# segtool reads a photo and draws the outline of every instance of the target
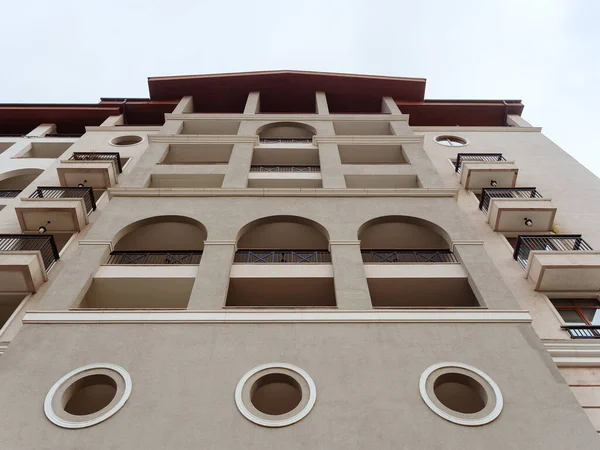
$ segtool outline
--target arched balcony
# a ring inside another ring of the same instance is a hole
[[[261,128],[257,132],[260,138],[260,145],[254,147],[248,183],[248,187],[263,188],[321,188],[322,184],[318,148],[312,144],[312,137],[317,133],[315,129],[305,124],[288,122],[281,122],[267,125]]]
[[[0,174],[0,198],[6,198],[17,197],[23,189],[24,189],[36,179],[44,170],[33,168],[28,168],[26,169],[20,169],[14,170]]]
[[[141,220],[127,226],[118,233],[113,240],[113,250],[105,263],[96,273],[92,284],[79,307],[84,308],[185,308],[188,303],[207,235],[206,229],[199,221],[183,216],[159,216]]]
[[[479,305],[468,283],[466,272],[450,249],[451,241],[447,233],[438,225],[418,218],[403,216],[388,216],[369,221],[360,228],[358,236],[373,307],[470,307]]]
[[[331,258],[328,248],[329,236],[324,227],[309,219],[293,216],[272,216],[254,221],[242,228],[238,235],[238,249],[231,272],[227,306],[238,307],[328,307],[335,306],[335,299]]]

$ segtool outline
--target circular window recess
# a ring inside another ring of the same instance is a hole
[[[109,418],[119,411],[128,399],[132,389],[131,377],[124,369],[119,366],[111,364],[91,364],[74,370],[64,376],[54,384],[46,396],[44,404],[44,411],[48,419],[56,425],[65,428],[77,429],[93,426]]]
[[[459,147],[468,145],[468,141],[466,139],[456,136],[446,135],[442,135],[444,136],[439,136],[435,137],[435,142],[441,145],[452,147]]]
[[[499,387],[488,375],[476,368],[462,363],[449,362],[435,364],[430,367],[422,374],[419,387],[422,398],[432,411],[448,421],[465,426],[480,426],[491,422],[499,416],[503,407],[503,398]]]
[[[316,401],[316,387],[311,377],[303,370],[290,364],[282,363],[270,363],[256,367],[244,375],[236,387],[235,396],[236,405],[241,413],[249,420],[259,425],[267,427],[283,427],[296,423],[305,417],[312,409]]]
[[[124,136],[119,136],[111,139],[110,144],[114,146],[130,146],[138,144],[143,141],[143,137],[136,135],[128,135]]]

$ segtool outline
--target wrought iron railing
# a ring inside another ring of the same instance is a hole
[[[312,144],[312,138],[260,138],[260,143],[275,144],[281,143],[286,144]]]
[[[40,251],[46,272],[48,272],[55,262],[59,259],[59,254],[54,239],[52,235],[20,235],[0,234],[0,252],[38,251]]]
[[[517,199],[521,199],[542,198],[542,195],[537,191],[535,187],[520,187],[518,188],[486,188],[482,189],[481,200],[480,199],[479,209],[487,214],[489,207],[492,198]]]
[[[320,166],[308,166],[286,165],[252,165],[250,171],[253,172],[320,172]]]
[[[300,264],[331,263],[331,255],[329,251],[313,250],[241,250],[236,252],[234,262],[241,263],[273,264],[284,263]]]
[[[449,250],[361,250],[363,262],[366,263],[458,263],[458,261],[453,253]]]
[[[86,211],[88,215],[94,210],[96,209],[95,197],[94,196],[93,189],[89,187],[38,187],[30,197],[30,198],[49,199],[67,199],[80,198],[84,200]]]
[[[119,152],[74,152],[69,159],[76,161],[112,161],[115,165],[118,174],[122,174],[122,166]]]
[[[489,162],[506,161],[502,154],[498,153],[458,153],[455,164],[455,170],[457,173],[461,173],[463,163],[466,162],[476,161],[477,162]]]
[[[112,251],[106,264],[111,265],[196,265],[200,263],[202,251]]]
[[[518,237],[513,256],[524,268],[527,266],[529,257],[531,251],[590,251],[594,249],[579,235],[527,235]]]
[[[18,196],[22,191],[20,190],[0,190],[0,198],[14,198]]]
[[[600,339],[600,326],[574,325],[569,325],[561,327],[568,331],[572,339]]]
[[[84,133],[49,133],[44,136],[44,137],[48,137],[65,138],[78,138],[82,137]]]

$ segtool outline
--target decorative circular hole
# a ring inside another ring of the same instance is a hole
[[[487,398],[484,387],[474,379],[465,375],[457,373],[445,373],[437,378],[434,383],[434,392],[438,400],[444,405],[450,409],[465,414],[473,414],[485,409]]]
[[[117,386],[114,379],[106,375],[90,375],[75,382],[67,389],[63,395],[64,410],[70,414],[80,416],[93,414],[108,406],[115,396],[117,391]]]
[[[118,146],[128,146],[135,145],[143,141],[143,137],[142,136],[134,135],[128,135],[124,136],[120,136],[113,138],[110,142],[111,145]]]
[[[251,370],[243,376],[236,387],[235,396],[236,405],[241,413],[249,420],[259,425],[270,427],[281,427],[293,424],[304,418],[312,409],[316,401],[316,387],[311,377],[303,370],[290,364],[282,363],[272,363],[259,366]]]
[[[279,373],[273,373],[264,376],[258,379],[251,388],[250,396],[252,404],[260,411],[269,415],[280,415],[288,413],[298,406],[302,398],[302,391],[300,385],[295,379],[288,375]]]
[[[91,364],[71,371],[55,383],[47,394],[44,404],[44,411],[48,419],[56,425],[65,428],[82,428],[91,426],[106,420],[121,409],[130,396],[132,387],[130,375],[121,367],[111,364]]]
[[[462,363],[451,362],[434,364],[422,374],[419,386],[421,395],[426,404],[434,413],[451,422],[468,426],[478,426],[486,424],[496,419],[501,413],[503,406],[503,399],[502,394],[498,386],[488,375],[476,368]]]
[[[457,136],[447,135],[444,135],[435,137],[435,142],[441,145],[452,147],[459,147],[467,145],[468,141],[465,139]]]

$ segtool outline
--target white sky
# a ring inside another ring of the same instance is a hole
[[[600,126],[600,76],[600,1],[594,0],[390,0],[218,1],[188,0],[22,0],[18,2],[3,0],[1,7],[0,48],[0,102],[97,102],[102,97],[148,97],[147,77],[153,76],[286,69],[309,70],[427,78],[426,98],[485,99],[522,99],[525,105],[524,118],[534,125],[544,127],[544,133],[599,176],[600,160],[595,132]]]

